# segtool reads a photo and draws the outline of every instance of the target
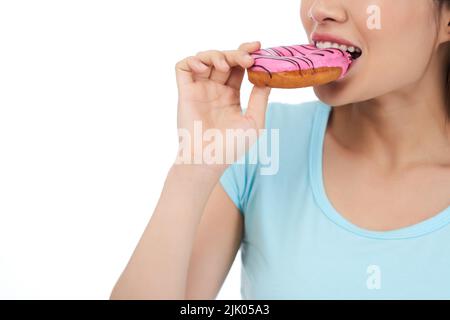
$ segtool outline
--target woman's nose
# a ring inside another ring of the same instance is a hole
[[[328,21],[340,22],[344,22],[347,18],[346,12],[344,8],[341,4],[341,1],[323,0],[315,0],[312,4],[310,8],[308,13],[308,17],[318,24],[322,24]]]

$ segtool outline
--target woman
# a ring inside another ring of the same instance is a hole
[[[261,43],[245,43],[236,51],[205,51],[180,61],[176,66],[179,99],[178,110],[178,127],[193,131],[194,121],[200,120],[204,129],[279,129],[279,170],[275,175],[259,175],[260,164],[174,164],[169,172],[156,209],[131,259],[114,288],[111,298],[184,299],[210,299],[215,298],[242,243],[242,297],[248,299],[339,299],[450,298],[450,171],[449,80],[450,0],[338,0],[334,1],[304,0],[301,6],[301,19],[311,42],[338,42],[342,39],[361,49],[362,55],[353,63],[347,77],[313,89],[320,100],[302,104],[267,103],[271,88],[254,87],[245,114],[241,114],[239,92],[245,69],[254,63],[248,53],[259,50]],[[379,9],[380,28],[368,27],[368,7]],[[237,153],[235,160],[244,154],[254,156],[254,147]]]

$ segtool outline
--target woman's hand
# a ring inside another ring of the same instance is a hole
[[[260,129],[264,129],[266,108],[271,88],[267,87],[253,87],[245,114],[241,112],[240,90],[245,70],[254,64],[254,60],[249,53],[260,50],[260,42],[244,43],[237,50],[221,51],[213,50],[200,52],[195,56],[190,56],[176,63],[176,75],[178,90],[178,103],[177,126],[189,134],[191,138],[191,159],[194,159],[194,152],[201,152],[200,158],[205,150],[206,144],[203,140],[202,149],[194,150],[194,123],[198,120],[202,127],[202,133],[210,129],[216,129],[223,137],[223,150],[222,164],[210,163],[204,165],[223,170],[227,167],[226,158],[227,152],[233,152],[233,162],[242,156],[256,139],[250,139],[250,143],[234,153],[233,141],[226,141],[226,129],[243,129],[234,133],[239,137],[237,139],[256,136],[242,133],[242,130],[254,130],[257,137]]]

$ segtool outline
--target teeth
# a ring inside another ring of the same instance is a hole
[[[342,44],[326,41],[318,41],[320,42],[315,42],[315,46],[320,49],[335,48],[339,49],[343,51],[347,51],[351,53],[356,52],[361,53],[361,49],[357,47],[349,46],[347,46]]]

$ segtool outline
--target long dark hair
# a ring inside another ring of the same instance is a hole
[[[448,118],[450,119],[450,51],[448,48],[447,57],[447,62],[446,71],[447,69],[446,78],[446,86],[445,86],[447,94],[446,95],[446,101]],[[438,8],[440,13],[444,6],[445,6],[450,9],[450,0],[436,0],[438,4]],[[449,45],[448,43],[447,46]]]

